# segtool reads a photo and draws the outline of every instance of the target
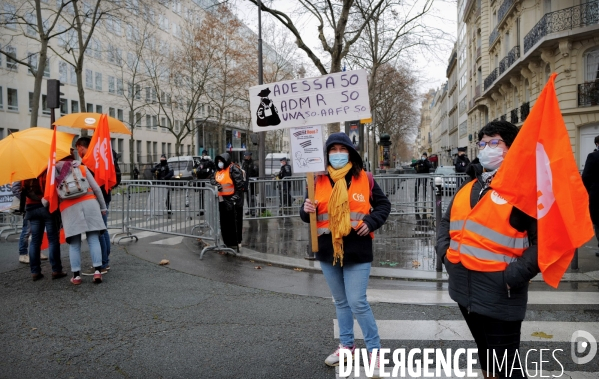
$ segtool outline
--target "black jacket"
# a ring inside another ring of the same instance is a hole
[[[214,162],[210,159],[206,159],[202,158],[199,163],[199,165],[196,169],[196,178],[199,179],[210,179],[216,170],[216,166]]]
[[[343,238],[344,252],[343,264],[362,263],[373,262],[373,241],[369,235],[365,236],[359,236],[353,228],[350,233]],[[363,218],[363,222],[367,224],[371,232],[375,231],[385,223],[391,210],[391,205],[388,199],[375,181],[370,200],[372,209],[371,214]],[[319,261],[333,263],[333,252],[332,237],[329,232],[318,237],[319,249],[315,256]],[[305,212],[302,205],[300,209],[300,217],[304,222],[309,223],[310,219],[309,214]],[[352,176],[348,173],[345,179],[350,189]]]
[[[282,166],[280,172],[275,176],[279,179],[283,179],[284,177],[288,177],[292,176],[292,172],[291,167],[289,164],[286,164]]]
[[[430,169],[433,168],[431,162],[427,159],[423,160],[418,160],[418,161],[411,164],[411,168],[413,166],[418,174],[425,173],[430,173]]]
[[[529,281],[540,272],[537,257],[537,221],[514,207],[510,216],[510,225],[519,231],[527,231],[530,245],[520,258],[508,265],[505,271],[491,272],[479,272],[465,268],[461,263],[455,264],[446,259],[446,253],[450,243],[450,216],[453,198],[441,220],[436,247],[437,257],[443,261],[449,275],[449,294],[452,299],[470,311],[497,319],[508,321],[518,321],[524,319],[527,303]],[[473,208],[482,197],[491,187],[480,193],[483,186],[480,177],[483,168],[478,164],[470,164],[469,171],[477,174],[477,181],[473,186],[470,196],[470,204]],[[511,286],[509,291],[507,285]]]
[[[227,196],[223,196],[228,202],[233,196],[237,196],[235,203],[236,207],[243,207],[243,193],[245,186],[245,184],[242,171],[234,164],[231,163],[230,155],[227,152],[215,157],[215,161],[221,160],[224,162],[224,166],[222,170],[230,170],[230,175],[233,182],[235,191],[234,195]],[[221,185],[215,180],[215,173],[214,171],[210,177],[210,183],[215,186]],[[221,171],[221,169],[217,169],[217,171]]]
[[[599,225],[599,150],[589,154],[587,157],[582,175],[582,179],[585,187],[589,195],[589,201],[591,218],[594,225]]]
[[[470,160],[464,155],[460,156],[459,154],[454,160],[454,165],[456,173],[465,173],[466,171],[467,166],[470,164]]]
[[[174,170],[166,163],[167,164],[163,165],[160,163],[150,170],[153,173],[156,180],[170,180],[174,174]]]
[[[247,160],[243,160],[242,167],[242,168],[246,173],[246,180],[248,180],[253,177],[258,177],[259,175],[259,169],[256,163],[251,159]]]

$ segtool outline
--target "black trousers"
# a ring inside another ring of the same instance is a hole
[[[243,210],[243,206],[235,206],[232,201],[226,199],[219,203],[220,225],[223,242],[226,246],[233,247],[237,247],[242,241]]]
[[[416,178],[415,181],[414,200],[416,204],[416,210],[418,209],[418,205],[420,189],[421,185],[423,189],[423,197],[421,198],[422,204],[420,205],[423,209],[424,208],[426,207],[425,203],[427,195],[427,178]]]
[[[514,363],[514,358],[520,344],[520,334],[522,321],[505,321],[481,315],[476,313],[468,312],[466,308],[460,305],[459,308],[475,340],[478,350],[478,358],[482,370],[487,372],[489,376],[495,376],[501,378],[527,378],[524,367],[520,368],[520,364],[518,360]],[[521,359],[522,365],[525,365],[524,359]],[[507,359],[502,363],[504,355]],[[499,365],[503,365],[500,369]]]

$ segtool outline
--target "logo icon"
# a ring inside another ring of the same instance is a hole
[[[506,200],[502,197],[495,191],[493,190],[491,194],[491,198],[493,202],[499,205],[503,205],[507,203],[507,200]]]
[[[358,202],[365,202],[365,199],[363,195],[362,194],[354,193],[352,197],[354,198],[352,199]]]
[[[597,342],[593,336],[588,332],[581,330],[577,330],[572,334],[571,339],[571,356],[574,363],[579,364],[584,364],[588,363],[596,356],[597,352]],[[579,358],[578,354],[586,354],[580,357]]]
[[[84,124],[90,125],[94,125],[92,124],[96,123],[96,119],[91,117],[87,117],[89,118],[85,118],[84,122],[86,123]]]

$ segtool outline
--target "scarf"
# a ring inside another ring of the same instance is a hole
[[[331,232],[334,252],[333,255],[333,266],[339,260],[341,266],[343,266],[343,237],[348,235],[351,231],[350,211],[347,184],[345,177],[352,167],[352,163],[350,162],[340,169],[335,169],[328,165],[329,176],[335,184],[334,184],[328,204],[329,224],[329,228]]]

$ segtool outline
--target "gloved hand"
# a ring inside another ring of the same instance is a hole
[[[240,198],[241,197],[236,194],[232,196],[231,199],[232,201],[236,203]]]

